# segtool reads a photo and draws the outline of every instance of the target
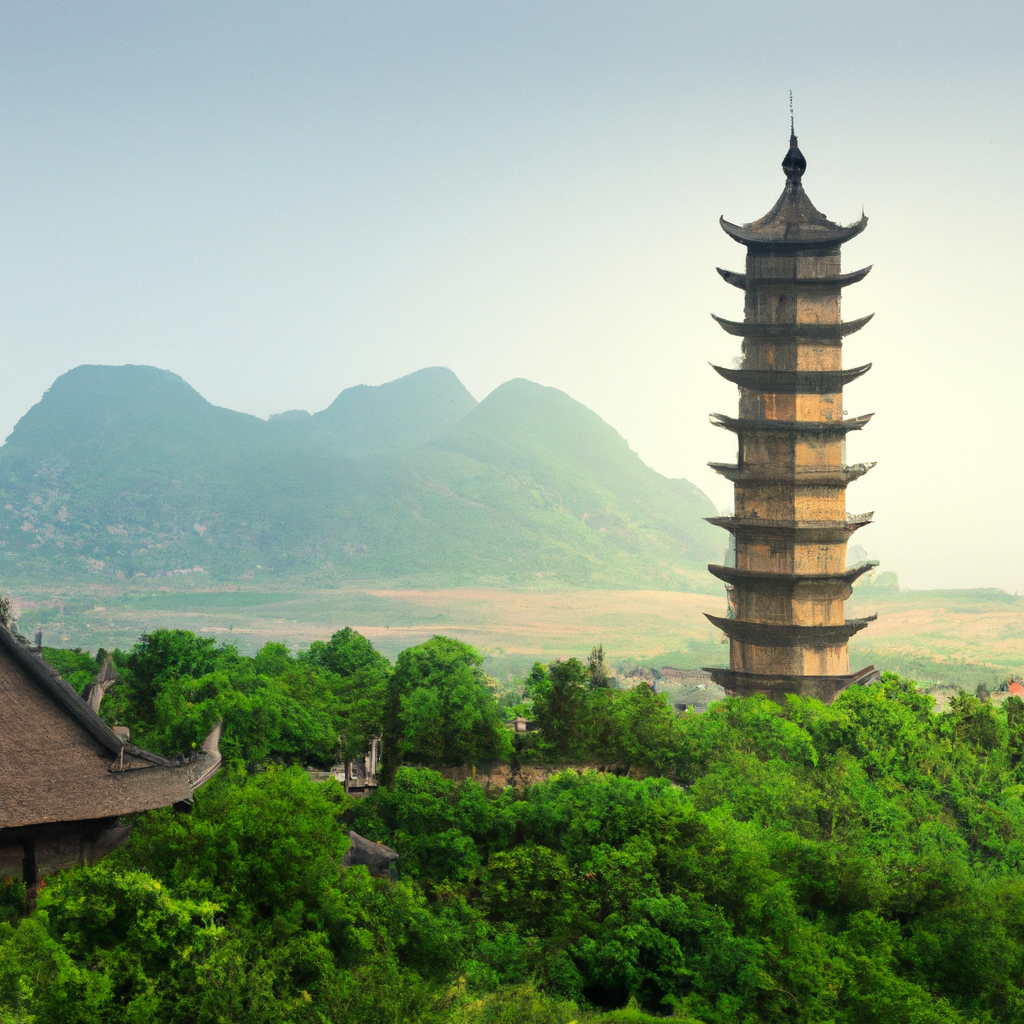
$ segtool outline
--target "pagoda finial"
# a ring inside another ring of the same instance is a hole
[[[798,147],[797,138],[795,134],[795,127],[793,107],[793,97],[792,90],[789,90],[789,101],[791,128],[790,147],[782,163],[788,182],[798,182],[806,169],[806,160]]]

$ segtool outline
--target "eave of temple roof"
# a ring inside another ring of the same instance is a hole
[[[729,369],[712,364],[713,369],[727,380],[749,390],[778,394],[837,394],[844,387],[870,370],[872,364],[868,363],[858,367],[839,371]]]
[[[710,573],[727,583],[733,584],[747,582],[757,583],[768,589],[786,589],[803,583],[835,583],[849,586],[861,576],[880,564],[876,561],[864,561],[840,573],[817,573],[809,574],[764,572],[712,564],[707,566]]]
[[[369,868],[371,873],[387,873],[391,866],[400,859],[400,855],[393,849],[381,843],[365,838],[351,829],[348,834],[350,844],[342,860],[342,866],[347,868],[357,865],[364,865]]]
[[[724,687],[729,695],[745,695],[753,693],[805,693],[818,687],[834,688],[828,699],[851,685],[867,685],[880,679],[880,672],[872,665],[851,674],[838,676],[796,676],[777,674],[756,674],[720,668],[704,669],[711,674],[713,681]]]
[[[845,287],[862,281],[873,268],[869,266],[858,271],[836,276],[810,278],[788,277],[784,278],[772,277],[752,277],[746,274],[715,268],[721,277],[728,283],[742,290],[758,288],[778,289],[783,288],[794,288],[798,290],[828,290]]]
[[[761,535],[806,543],[827,542],[840,542],[847,539],[857,530],[873,522],[873,512],[856,515],[848,515],[845,521],[837,520],[779,520],[730,516],[707,517],[706,521],[727,530],[735,535],[754,536]]]
[[[4,684],[30,696],[28,705],[15,703],[14,708],[36,707],[30,718],[12,718],[7,707],[6,727],[19,730],[11,745],[0,745],[0,775],[9,774],[0,788],[0,830],[63,821],[84,821],[128,814],[190,800],[194,791],[216,772],[222,760],[219,747],[222,726],[218,722],[199,750],[172,760],[128,744],[113,732],[90,705],[38,655],[0,625],[0,654],[10,668]],[[22,760],[16,773],[7,762],[20,747]],[[54,728],[64,739],[54,742]]]
[[[724,414],[712,413],[710,417],[712,425],[738,433],[750,433],[763,432],[809,434],[846,433],[863,428],[875,414],[865,414],[858,417],[840,420],[824,421],[806,421],[732,418]]]
[[[746,321],[742,322],[730,321],[712,314],[712,318],[730,335],[742,337],[750,341],[776,341],[790,339],[802,339],[821,342],[839,342],[842,338],[861,330],[873,317],[874,313],[852,321],[832,323],[785,322],[767,323]]]
[[[766,623],[726,618],[705,613],[706,618],[731,639],[748,645],[772,648],[788,648],[799,647],[817,649],[842,646],[855,634],[878,617],[874,615],[857,619],[850,619],[839,625],[808,626],[785,623]]]
[[[743,484],[763,482],[786,482],[798,485],[844,486],[864,475],[875,466],[875,462],[836,467],[800,466],[781,466],[773,464],[747,464],[743,466],[708,462],[709,467],[732,482]]]
[[[867,217],[862,214],[860,220],[848,226],[840,225],[829,220],[813,206],[798,177],[790,177],[787,181],[782,194],[768,214],[753,222],[739,226],[720,218],[721,227],[733,239],[745,245],[783,246],[797,248],[837,247],[861,233],[867,225]]]
[[[85,701],[43,658],[25,646],[4,626],[0,625],[0,645],[18,666],[71,717],[95,739],[99,741],[111,754],[118,755],[126,745]]]

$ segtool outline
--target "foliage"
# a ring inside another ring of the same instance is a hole
[[[610,678],[606,664],[603,646],[599,645],[593,648],[588,658],[589,684],[591,688],[604,688],[610,686]]]
[[[0,879],[0,922],[20,916],[25,904],[26,892],[25,886],[21,880],[13,877]]]
[[[346,628],[295,658],[284,645],[269,643],[252,658],[241,656],[234,647],[182,630],[159,630],[142,637],[130,651],[113,653],[122,680],[105,698],[100,710],[109,721],[130,726],[134,743],[168,754],[196,748],[219,719],[225,724],[221,748],[227,758],[253,764],[275,761],[328,767],[342,756],[361,758],[372,736],[380,733],[385,687],[392,667],[360,634]]]
[[[545,746],[558,756],[576,758],[583,756],[586,749],[585,736],[586,683],[588,678],[586,669],[578,659],[570,658],[564,661],[557,661],[546,668],[540,664],[535,664],[528,679],[528,694],[532,700],[534,717],[542,732]]]
[[[342,752],[347,759],[362,756],[372,736],[380,735],[387,682],[392,672],[392,666],[362,635],[347,627],[333,635],[327,644],[316,640],[298,661],[327,671],[332,684],[331,690],[336,716],[342,723]]]
[[[531,787],[493,791],[428,768],[396,767],[393,785],[357,802],[292,765],[293,739],[279,730],[258,759],[226,768],[198,794],[191,816],[165,810],[138,817],[128,844],[97,866],[72,870],[48,880],[33,914],[0,923],[0,1022],[72,1022],[420,1022],[426,1024],[647,1024],[666,1015],[691,1024],[905,1024],[1011,1024],[1024,1015],[1024,702],[1011,696],[1001,706],[961,693],[943,715],[911,682],[889,674],[872,686],[851,689],[830,706],[793,697],[782,707],[759,698],[721,700],[704,714],[675,717],[644,684],[626,692],[590,686],[588,667],[564,661],[530,674],[534,706],[566,750],[647,765],[647,779],[568,768]],[[344,631],[298,658],[272,644],[251,660],[215,646],[213,667],[185,659],[165,675],[160,659],[191,648],[186,637],[167,638],[141,654],[154,656],[139,686],[155,685],[155,735],[167,695],[215,686],[217,676],[257,694],[307,677],[312,687],[380,671],[397,750],[479,752],[498,716],[473,649],[439,637],[405,654],[390,677],[362,638]],[[398,849],[402,876],[396,884],[341,865],[349,829]],[[418,692],[444,741],[434,748],[409,716]],[[464,719],[451,708],[467,701],[479,710]]]
[[[510,984],[532,975],[564,999],[688,1015],[704,1021],[1011,1021],[1024,1012],[1024,882],[1024,778],[1020,771],[1024,702],[1010,697],[1003,709],[962,694],[946,715],[934,715],[932,700],[889,674],[881,684],[848,692],[830,707],[793,697],[784,709],[761,699],[727,700],[678,723],[675,767],[688,789],[654,777],[643,781],[569,770],[524,792],[508,791],[477,806],[472,781],[457,785],[425,772],[402,772],[393,789],[359,805],[355,819],[364,833],[415,850],[412,871],[442,907],[458,897],[482,915],[493,937],[478,941],[474,977]],[[626,695],[646,708],[658,705],[644,686]],[[531,678],[536,691],[550,685],[550,674],[538,667]],[[571,665],[561,679],[583,689]],[[498,1011],[483,998],[479,1013]],[[459,812],[467,803],[487,813]],[[503,957],[488,961],[499,941]]]
[[[43,647],[43,655],[47,662],[68,682],[80,693],[93,681],[102,667],[102,660],[100,656],[93,658],[90,654],[79,649],[63,649]]]
[[[406,761],[429,765],[472,764],[501,757],[509,748],[509,740],[493,695],[486,686],[480,668],[482,656],[470,646],[450,638],[435,636],[430,640],[400,653],[387,688],[387,707],[383,740],[387,777],[392,778],[399,762]]]
[[[524,750],[521,754],[564,760],[594,760],[619,763],[625,767],[638,766],[666,771],[676,762],[682,735],[682,725],[662,696],[654,694],[649,686],[642,682],[629,690],[610,690],[603,675],[603,656],[596,647],[587,666],[573,658],[546,666],[535,664],[527,679],[527,693],[532,701],[532,716],[540,728],[540,737],[532,751]]]

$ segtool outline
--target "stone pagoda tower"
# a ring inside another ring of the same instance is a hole
[[[715,319],[727,333],[743,339],[740,368],[713,367],[723,377],[739,386],[739,417],[714,414],[711,422],[738,435],[737,464],[710,464],[735,485],[735,515],[709,520],[732,533],[735,549],[734,565],[709,565],[709,570],[726,583],[730,602],[729,617],[707,616],[730,640],[730,668],[711,670],[715,681],[735,695],[763,694],[781,702],[789,692],[830,701],[847,686],[878,678],[872,666],[850,674],[847,639],[868,624],[869,619],[846,620],[843,607],[855,580],[876,563],[846,567],[846,547],[851,534],[871,520],[871,513],[851,517],[846,510],[846,485],[866,473],[873,464],[846,465],[845,435],[863,427],[871,417],[845,418],[843,388],[870,370],[870,364],[843,369],[842,340],[862,328],[871,316],[843,323],[840,314],[841,289],[864,279],[871,267],[848,274],[840,272],[840,246],[864,230],[868,218],[846,227],[831,222],[812,205],[801,184],[807,163],[793,134],[782,166],[786,176],[785,190],[767,215],[743,227],[721,220],[725,233],[747,247],[746,273],[718,270],[725,281],[745,292],[744,322]]]

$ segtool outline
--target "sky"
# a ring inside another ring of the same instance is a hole
[[[1024,592],[1021,304],[1024,208],[1024,5],[1019,3],[801,2],[543,0],[452,2],[44,2],[0,3],[0,437],[4,437],[58,375],[82,363],[147,363],[177,372],[213,403],[263,416],[293,408],[322,409],[346,386],[381,383],[429,365],[449,365],[478,399],[509,378],[523,377],[567,391],[612,424],[651,467],[696,482],[720,509],[731,508],[731,486],[705,466],[735,456],[735,438],[709,425],[709,412],[734,413],[738,394],[707,363],[729,364],[739,348],[709,317],[742,318],[742,294],[719,280],[715,266],[741,270],[745,251],[720,231],[718,216],[744,223],[765,214],[782,190],[792,88],[807,191],[818,208],[842,224],[868,213],[868,230],[842,250],[844,271],[873,264],[871,275],[844,295],[844,318],[877,314],[844,348],[848,365],[873,362],[873,371],[846,390],[849,414],[877,413],[867,430],[850,436],[849,460],[879,463],[847,492],[850,512],[876,511],[858,541],[908,588],[995,587]]]

